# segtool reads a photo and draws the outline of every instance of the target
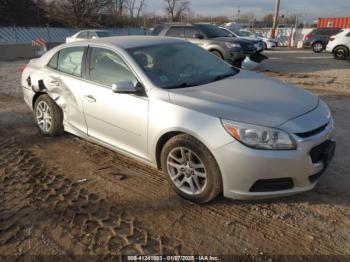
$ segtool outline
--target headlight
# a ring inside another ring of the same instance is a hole
[[[249,147],[258,149],[275,150],[291,150],[296,149],[296,144],[294,140],[290,136],[290,135],[283,131],[278,129],[265,127],[246,124],[236,122],[227,120],[221,120],[224,128],[230,135],[240,142]]]
[[[233,43],[227,42],[224,44],[229,48],[241,48],[241,45],[237,43]]]

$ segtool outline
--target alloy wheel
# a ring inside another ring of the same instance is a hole
[[[44,101],[40,101],[37,106],[36,111],[36,117],[37,123],[40,129],[45,132],[48,133],[52,125],[52,116],[50,108],[48,104]]]
[[[314,51],[317,52],[321,52],[323,49],[323,45],[321,43],[318,43],[314,44]]]
[[[168,173],[172,181],[177,188],[183,192],[190,195],[198,195],[202,193],[205,189],[207,185],[207,173],[204,165],[201,159],[191,150],[185,147],[176,147],[168,154],[167,161],[167,165]]]

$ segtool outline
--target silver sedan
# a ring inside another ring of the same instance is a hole
[[[66,131],[137,159],[161,169],[176,192],[189,200],[202,203],[210,201],[221,193],[228,198],[245,199],[285,196],[312,189],[332,158],[335,150],[335,143],[332,139],[333,122],[329,108],[317,97],[301,89],[266,77],[260,74],[237,69],[199,47],[179,39],[157,37],[129,36],[106,38],[61,45],[51,50],[40,58],[31,60],[22,73],[21,83],[25,101],[33,111],[36,123],[43,135],[56,136]]]

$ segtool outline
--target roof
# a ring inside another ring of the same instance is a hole
[[[116,46],[125,49],[137,47],[154,45],[159,44],[175,43],[179,43],[186,42],[186,41],[179,39],[170,37],[150,36],[114,36],[112,37],[108,37],[89,40],[76,42],[74,43],[87,43],[91,44],[93,43],[100,44],[104,44]]]

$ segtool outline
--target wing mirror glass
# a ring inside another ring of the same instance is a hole
[[[112,86],[112,90],[114,93],[125,94],[133,94],[137,92],[136,88],[133,82],[131,81],[121,81],[123,82],[114,83]]]

